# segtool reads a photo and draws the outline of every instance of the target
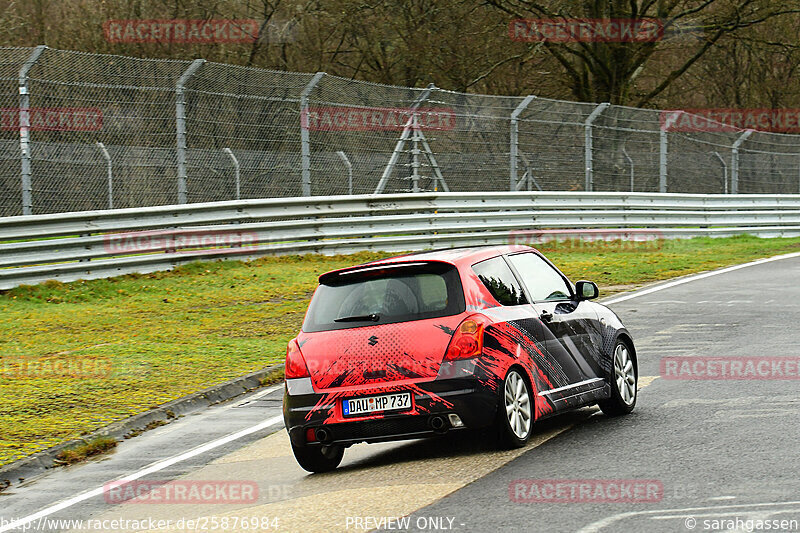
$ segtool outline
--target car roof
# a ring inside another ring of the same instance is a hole
[[[394,263],[407,261],[411,260],[416,261],[439,261],[452,263],[458,266],[465,265],[471,265],[476,262],[496,256],[509,253],[524,251],[531,251],[531,247],[519,245],[487,245],[483,246],[459,247],[424,251],[396,256],[375,261],[370,264]]]
[[[472,265],[478,262],[500,255],[517,252],[532,251],[532,247],[521,245],[487,245],[483,246],[459,247],[424,251],[400,255],[374,261],[364,264],[356,265],[324,273],[320,277],[330,277],[351,270],[362,268],[366,265],[372,266],[387,265],[402,263],[414,263],[428,261],[443,262],[452,264],[461,269]]]

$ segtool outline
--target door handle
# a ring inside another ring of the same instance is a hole
[[[553,314],[552,314],[546,310],[543,310],[539,317],[543,322],[550,322],[553,318]]]

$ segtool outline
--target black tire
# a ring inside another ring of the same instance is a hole
[[[327,446],[320,445],[310,446],[296,446],[292,443],[292,449],[295,457],[299,465],[305,470],[314,473],[320,473],[332,471],[338,467],[343,457],[344,451],[344,447],[335,445]]]
[[[610,417],[625,415],[633,411],[638,397],[638,368],[635,353],[629,344],[621,340],[617,340],[612,351],[612,373],[610,377],[611,398],[597,403],[603,413]],[[630,364],[630,368],[624,377],[619,375],[618,354],[621,349]],[[619,379],[622,379],[622,386],[624,390],[620,389]],[[630,386],[631,376],[633,380],[632,388]],[[632,389],[632,395],[629,394]]]
[[[524,447],[528,442],[533,432],[535,406],[531,388],[526,378],[520,370],[513,368],[508,372],[501,385],[499,392],[497,417],[495,424],[500,447],[505,449]],[[516,407],[510,407],[507,398],[507,388],[523,387],[523,397],[527,397],[527,404],[521,402],[518,394]],[[511,425],[513,417],[509,410],[523,418],[517,420],[517,429]],[[526,425],[524,418],[525,406],[527,406],[528,417]]]

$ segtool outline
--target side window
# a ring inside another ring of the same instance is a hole
[[[511,263],[519,274],[534,301],[557,300],[569,299],[571,292],[568,285],[560,274],[540,257],[533,253],[522,253],[508,256]]]
[[[496,257],[473,265],[473,270],[489,291],[499,303],[505,306],[511,306],[525,304],[527,301],[522,288],[505,261],[502,257]]]

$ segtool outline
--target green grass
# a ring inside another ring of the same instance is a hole
[[[23,286],[0,294],[0,456],[1,465],[177,398],[283,360],[286,342],[297,333],[318,275],[325,271],[382,257],[390,254],[361,253],[350,256],[298,256],[260,259],[252,262],[233,261],[190,264],[169,272],[69,283],[48,282],[37,286]],[[657,250],[652,242],[629,249],[601,244],[578,250],[565,247],[542,250],[573,279],[591,279],[603,287],[629,286],[798,250],[800,239],[765,239],[740,237],[725,239],[668,240]]]

